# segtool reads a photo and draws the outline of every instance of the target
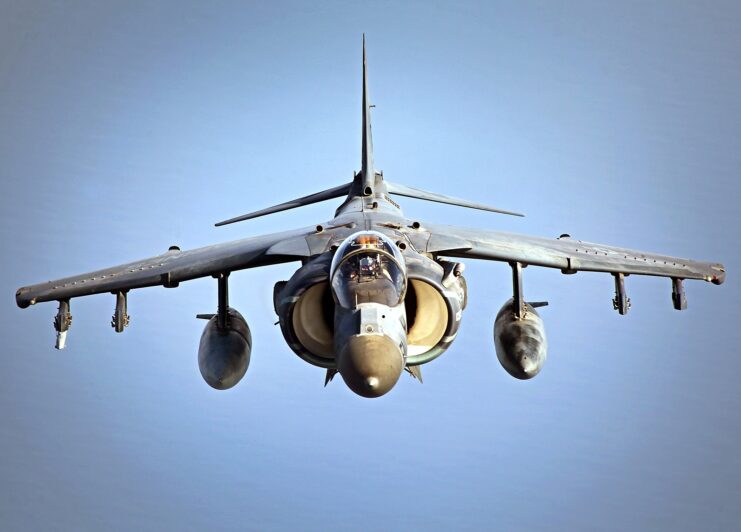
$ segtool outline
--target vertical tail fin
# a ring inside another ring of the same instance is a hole
[[[371,105],[369,101],[366,55],[365,44],[365,34],[363,34],[363,72],[362,107],[362,140],[361,163],[362,194],[367,195],[372,194],[375,187],[375,172],[373,160],[373,150],[370,113]]]

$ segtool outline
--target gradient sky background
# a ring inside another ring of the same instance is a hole
[[[737,2],[402,3],[36,2],[0,0],[0,272],[2,356],[0,360],[0,528],[11,530],[417,529],[584,530],[733,530],[741,518],[741,409],[739,199],[741,195],[741,10]],[[403,199],[404,212],[423,219],[555,237],[564,232],[585,240],[722,262],[730,273],[723,287],[687,281],[688,311],[672,310],[668,279],[630,277],[626,282],[634,306],[625,318],[612,311],[612,277],[527,268],[525,296],[551,302],[542,312],[549,338],[549,358],[539,377],[524,383],[510,378],[496,361],[492,337],[493,317],[511,292],[509,268],[504,264],[468,261],[469,304],[458,339],[444,356],[424,368],[423,386],[405,376],[389,395],[374,401],[356,397],[337,379],[323,390],[324,371],[305,364],[285,346],[272,309],[272,285],[294,271],[292,264],[231,275],[232,303],[251,325],[254,345],[249,373],[235,389],[218,393],[201,381],[196,352],[203,324],[193,316],[216,308],[216,283],[211,279],[188,282],[176,290],[152,288],[130,293],[131,327],[118,336],[109,325],[115,298],[101,295],[71,302],[74,321],[65,352],[53,350],[54,303],[18,310],[12,298],[17,287],[158,254],[174,243],[189,248],[328,220],[338,201],[221,228],[211,225],[219,220],[343,183],[359,168],[360,155],[361,32],[367,33],[376,162],[390,180],[528,213],[520,219]]]

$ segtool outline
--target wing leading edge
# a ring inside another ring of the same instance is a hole
[[[554,239],[460,227],[440,225],[427,225],[422,229],[430,232],[426,252],[447,256],[512,262],[560,269],[564,273],[575,273],[579,271],[587,271],[668,277],[676,279],[697,279],[719,284],[725,281],[725,269],[722,264],[699,261],[580,241],[566,236]]]
[[[247,268],[293,261],[309,256],[311,252],[305,237],[314,231],[313,227],[249,238],[183,251],[174,246],[165,253],[157,256],[101,270],[20,288],[16,293],[16,301],[19,307],[24,308],[37,303],[109,292],[118,292],[150,286],[176,287],[180,282]]]

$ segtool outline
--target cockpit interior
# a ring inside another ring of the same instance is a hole
[[[362,303],[378,303],[393,307],[403,302],[407,284],[407,279],[403,256],[396,245],[387,236],[375,231],[363,231],[349,236],[338,248],[333,259],[330,271],[332,293],[337,303],[345,308],[351,309]]]

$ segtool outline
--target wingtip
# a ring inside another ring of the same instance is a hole
[[[22,287],[17,290],[15,295],[16,303],[19,308],[24,309],[28,307],[33,303],[32,298],[28,297],[29,287]]]
[[[710,267],[718,273],[711,276],[710,280],[713,284],[717,285],[721,285],[725,282],[726,274],[726,270],[723,264],[715,264]]]

